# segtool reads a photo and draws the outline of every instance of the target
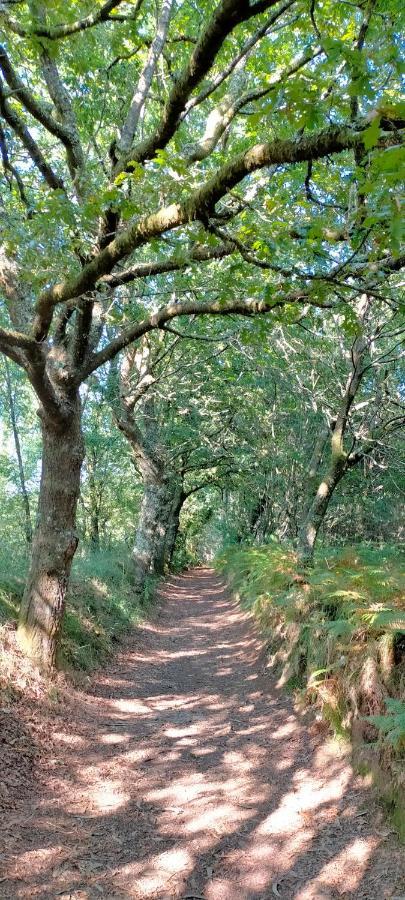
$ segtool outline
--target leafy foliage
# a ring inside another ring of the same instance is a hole
[[[358,692],[359,706],[373,704],[372,688],[370,696],[360,697],[362,668],[370,654],[379,660],[380,676],[386,688],[394,692],[403,690],[405,673],[403,657],[395,664],[394,643],[405,633],[403,613],[405,586],[403,570],[397,551],[391,548],[380,550],[358,547],[330,550],[321,553],[313,571],[304,577],[297,572],[295,554],[276,544],[272,547],[229,549],[218,561],[218,566],[227,576],[233,589],[239,594],[243,603],[248,604],[269,636],[274,665],[279,669],[283,682],[294,676],[300,678],[302,688],[324,706],[339,706],[341,718],[350,723],[354,708],[351,687]]]
[[[127,557],[127,548],[116,547],[113,551],[94,552],[89,550],[78,555],[75,562],[67,609],[65,615],[61,652],[65,666],[87,671],[101,664],[131,627],[140,621],[147,613],[154,596],[154,582],[150,578],[145,585],[142,607],[135,602],[130,573],[130,562]],[[0,560],[0,624],[16,621],[24,587],[27,562],[25,558],[8,557],[4,554]]]
[[[369,716],[368,721],[375,725],[384,737],[384,740],[388,742],[397,751],[405,751],[405,704],[403,700],[392,698],[387,698],[385,702],[386,710],[386,714],[377,716]]]

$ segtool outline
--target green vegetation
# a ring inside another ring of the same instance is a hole
[[[95,550],[129,544],[134,564],[134,592],[140,597],[147,575],[160,575],[172,560],[184,504],[196,512],[185,542],[187,554],[212,557],[225,537],[265,544],[272,534],[293,542],[302,561],[311,562],[317,543],[398,542],[403,469],[398,433],[404,422],[401,360],[403,257],[401,197],[405,131],[401,29],[403,6],[398,0],[359,2],[292,0],[182,0],[95,0],[51,0],[1,0],[0,5],[0,498],[0,528],[5,548],[21,541],[32,554],[18,629],[18,645],[50,671],[56,666],[63,628],[62,613],[78,537]],[[200,493],[200,508],[189,499]]]
[[[371,769],[377,762],[384,772],[384,794],[402,794],[405,751],[405,556],[393,547],[376,548],[360,546],[333,548],[320,552],[313,569],[302,574],[294,551],[275,543],[265,547],[229,548],[216,562],[243,606],[252,611],[268,641],[269,665],[276,673],[279,685],[292,689],[305,705],[315,705],[337,734],[351,734],[360,753],[367,747],[371,752]],[[390,801],[399,819],[398,804]]]
[[[300,574],[295,553],[278,545],[266,547],[228,550],[217,562],[244,606],[250,608],[269,639],[272,663],[284,684],[294,677],[310,702],[318,702],[327,716],[334,712],[334,720],[347,727],[352,723],[354,715],[373,715],[379,706],[384,711],[382,701],[385,694],[399,695],[405,684],[405,578],[402,554],[390,548],[380,550],[361,547],[347,547],[343,550],[333,549],[320,553],[314,569],[305,575]],[[373,690],[374,664],[378,681]]]
[[[386,714],[378,716],[369,716],[367,720],[374,724],[384,737],[385,741],[393,747],[396,752],[402,752],[405,748],[405,703],[401,700],[386,697],[385,702]]]
[[[401,817],[394,793],[404,786],[405,722],[404,494],[405,446],[403,171],[405,156],[403,0],[63,0],[0,0],[0,687],[40,715],[40,696],[98,667],[151,608],[159,579],[197,564],[217,564],[265,634],[277,683],[317,713],[320,728],[353,738],[362,765],[380,768],[394,816]]]
[[[140,622],[146,615],[153,599],[156,582],[151,576],[147,579],[142,598],[135,598],[130,573],[130,562],[125,548],[117,548],[113,551],[94,552],[88,549],[76,556],[72,577],[67,608],[65,613],[61,651],[61,661],[63,668],[89,671],[102,663],[110,654],[117,643],[132,626]],[[23,595],[27,562],[24,558],[7,558],[3,555],[0,559],[0,625],[6,622],[17,622],[20,602]]]

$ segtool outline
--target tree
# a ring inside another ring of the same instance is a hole
[[[310,465],[308,498],[304,512],[298,537],[298,557],[304,565],[312,565],[316,539],[334,492],[345,475],[381,446],[388,437],[405,425],[405,411],[395,390],[392,395],[389,386],[390,368],[398,362],[397,351],[398,332],[393,321],[394,344],[390,343],[373,359],[372,354],[378,339],[386,337],[385,329],[379,325],[374,333],[367,333],[367,319],[370,309],[370,301],[365,294],[363,298],[358,332],[350,350],[350,370],[334,417],[329,426],[330,440],[323,429],[320,433]],[[354,406],[366,375],[368,379],[366,399]],[[319,479],[319,472],[322,468],[322,457],[327,443],[329,451],[326,470]],[[348,431],[350,436],[345,444],[345,437]]]
[[[233,417],[232,426],[236,436],[231,463],[237,472],[230,489],[232,498],[227,510],[228,520],[235,516],[240,540],[264,543],[273,535],[295,543],[303,564],[311,564],[319,529],[326,526],[327,540],[332,540],[339,531],[349,541],[375,539],[376,535],[364,516],[360,520],[352,515],[354,508],[363,509],[364,478],[375,506],[382,490],[386,491],[390,472],[398,492],[402,475],[400,446],[394,437],[404,425],[401,353],[403,330],[400,318],[395,312],[389,319],[363,298],[367,311],[366,321],[343,325],[342,316],[333,314],[308,336],[307,323],[273,326],[271,331],[263,329],[259,341],[255,325],[244,339],[243,367],[234,352],[232,360],[237,385],[249,402]],[[375,523],[383,540],[395,539],[395,521]],[[394,510],[397,504],[391,493],[386,510]],[[334,502],[333,516],[324,522],[333,498]],[[354,478],[356,466],[363,470]]]
[[[133,555],[135,588],[140,593],[147,573],[162,574],[166,563],[172,557],[177,535],[181,510],[187,498],[214,480],[218,481],[230,463],[219,440],[223,441],[227,420],[219,421],[217,405],[221,402],[223,372],[218,372],[218,364],[227,345],[220,334],[215,337],[196,332],[195,325],[193,335],[170,329],[154,340],[146,336],[137,348],[131,347],[123,354],[120,371],[119,412],[115,414],[118,427],[130,442],[135,467],[142,480],[143,495]]]
[[[163,0],[157,14],[149,2],[102,1],[87,15],[56,1],[50,10],[41,0],[30,0],[11,9],[0,3],[0,24],[3,40],[0,52],[0,149],[6,186],[0,280],[3,301],[0,350],[24,370],[38,398],[43,440],[42,478],[31,568],[21,611],[19,638],[26,651],[48,668],[54,666],[70,568],[77,545],[76,512],[83,455],[80,388],[89,376],[140,338],[180,316],[272,313],[281,307],[314,309],[351,301],[366,284],[370,295],[385,295],[402,264],[398,251],[397,181],[404,124],[398,104],[398,56],[394,2],[391,15],[372,2],[365,11],[337,2],[326,3],[321,14],[294,0],[222,0],[199,9],[187,2],[175,11],[170,0]],[[222,124],[202,153],[193,150],[205,131],[209,114],[226,104]],[[355,174],[367,199],[367,218],[352,199],[351,184]],[[156,276],[166,274],[162,305],[156,302]],[[170,302],[173,278],[185,292],[181,302]],[[210,294],[204,269],[215,271],[216,290]],[[149,285],[139,297],[128,284]],[[378,226],[378,242],[368,239]],[[244,272],[235,287],[235,270]],[[238,88],[237,72],[246,72]]]

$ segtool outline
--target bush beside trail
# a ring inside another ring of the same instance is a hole
[[[296,556],[292,550],[275,543],[261,547],[229,548],[217,561],[218,568],[227,578],[234,593],[244,607],[249,607],[268,640],[269,666],[278,675],[278,684],[293,690],[301,704],[314,707],[335,732],[352,738],[357,765],[364,771],[371,770],[405,839],[403,802],[405,782],[405,621],[403,560],[397,550],[354,546],[321,552],[313,570],[304,575],[300,572]]]

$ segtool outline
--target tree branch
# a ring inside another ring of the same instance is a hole
[[[53,189],[57,189],[64,190],[64,185],[62,180],[56,175],[51,167],[47,162],[40,149],[23,121],[10,105],[0,82],[0,114],[19,138],[26,149],[34,164],[38,169],[49,186]]]
[[[95,26],[100,23],[108,21],[114,21],[114,17],[109,14],[125,0],[107,0],[100,9],[73,23],[69,24],[50,26],[41,26],[31,29],[27,29],[20,25],[18,21],[7,14],[5,10],[0,8],[0,18],[10,30],[22,37],[29,37],[34,36],[51,40],[61,39]],[[143,0],[139,0],[135,5],[134,13],[131,16],[131,20],[135,18],[141,6]]]
[[[165,45],[173,3],[173,0],[162,0],[162,7],[160,17],[156,29],[156,33],[149,50],[147,61],[140,75],[137,87],[133,96],[126,120],[122,128],[118,144],[118,149],[120,154],[128,152],[134,140],[143,106],[147,98],[159,58]]]
[[[52,320],[53,309],[56,305],[82,295],[91,290],[102,276],[110,273],[114,266],[138,247],[144,246],[152,239],[178,227],[199,219],[205,220],[222,196],[250,173],[270,165],[292,164],[324,157],[363,145],[363,131],[367,126],[367,122],[358,123],[358,131],[347,125],[333,126],[315,133],[288,140],[279,140],[254,146],[226,164],[207,182],[182,203],[175,203],[137,221],[124,230],[89,262],[78,275],[67,281],[57,284],[43,292],[36,303],[36,315],[33,327],[35,338],[40,341],[46,337]],[[397,136],[389,132],[380,136],[384,146],[391,141],[397,142]]]
[[[28,88],[24,84],[16,72],[13,66],[4,46],[0,44],[0,68],[4,77],[13,93],[13,97],[17,99],[34,118],[38,121],[52,134],[61,140],[64,145],[68,146],[69,140],[64,126],[53,118],[45,104],[39,103]]]
[[[30,210],[30,206],[23,181],[16,167],[12,163],[10,159],[4,130],[0,123],[0,153],[3,165],[4,172],[11,189],[12,185],[12,178],[14,178],[16,182],[21,201],[27,209],[27,216],[29,217],[33,214]]]
[[[213,93],[228,77],[259,41],[260,39],[264,37],[271,27],[290,7],[296,3],[296,0],[287,0],[280,9],[267,19],[263,26],[258,29],[251,38],[246,41],[240,51],[231,61],[213,80],[209,85],[196,96],[190,99],[186,104],[184,111],[180,117],[182,122],[193,108],[199,105]]]
[[[293,292],[279,299],[265,300],[259,300],[255,298],[230,300],[226,303],[216,300],[201,302],[194,300],[168,304],[152,315],[140,322],[132,324],[100,351],[94,354],[78,374],[77,381],[78,385],[85,380],[91,373],[116,356],[119,352],[144,335],[154,330],[160,329],[174,318],[185,315],[221,315],[236,314],[250,317],[260,314],[267,313],[283,305],[310,301],[307,292]],[[313,305],[319,305],[315,300]]]
[[[198,142],[188,156],[190,162],[200,161],[206,158],[212,153],[221,137],[229,127],[233,120],[244,107],[255,100],[264,98],[289,77],[295,73],[323,52],[321,48],[315,48],[315,50],[298,55],[292,62],[291,66],[278,75],[275,75],[266,88],[252,90],[243,94],[240,98],[234,100],[230,96],[222,100],[218,107],[211,112],[207,120],[204,137]]]
[[[142,162],[153,157],[158,149],[163,149],[174,134],[188,98],[212,66],[226,38],[238,24],[249,20],[259,13],[275,5],[278,0],[261,0],[253,6],[246,0],[223,0],[218,5],[201,35],[191,55],[188,63],[176,80],[166,105],[161,121],[153,135],[121,157],[115,171],[115,175],[125,170],[131,162]]]
[[[149,277],[168,272],[183,270],[187,268],[195,262],[201,262],[224,258],[233,252],[234,248],[232,244],[225,242],[213,248],[195,246],[190,253],[181,258],[177,256],[164,260],[148,263],[138,263],[129,268],[119,272],[104,276],[101,280],[103,284],[107,284],[111,288],[115,288],[133,281],[137,279]]]

